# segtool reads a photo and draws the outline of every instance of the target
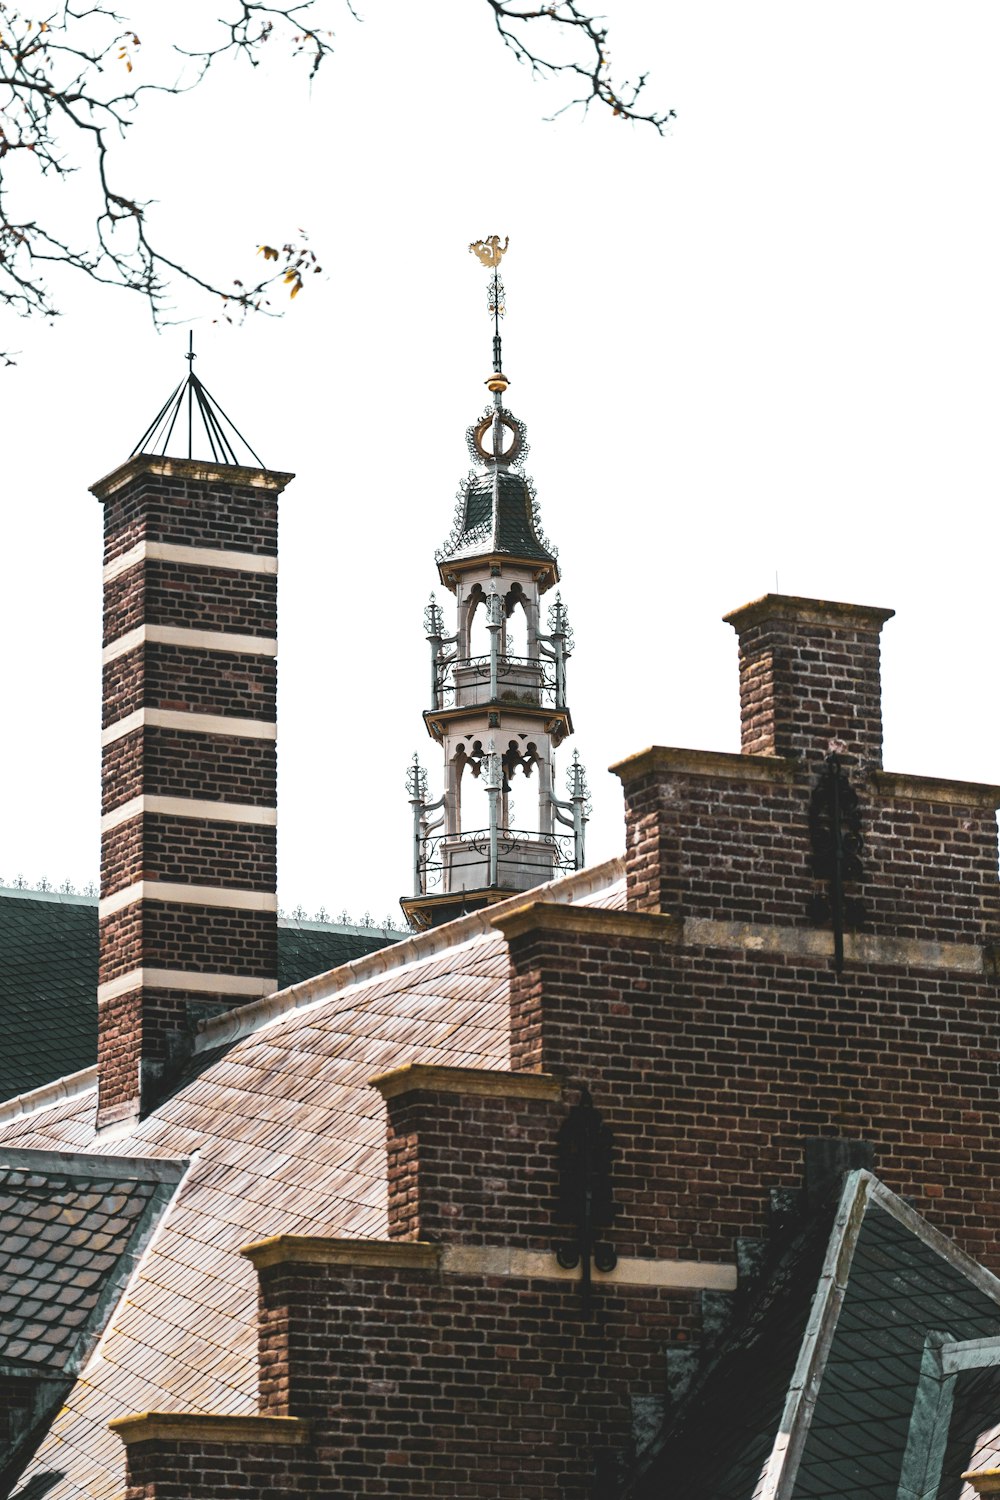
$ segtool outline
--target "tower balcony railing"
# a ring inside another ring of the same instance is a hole
[[[417,894],[449,894],[491,888],[513,892],[526,891],[577,867],[577,849],[573,834],[547,834],[507,828],[483,828],[455,834],[434,834],[418,839],[416,854]]]
[[[565,709],[565,675],[554,662],[509,655],[483,655],[439,661],[434,676],[434,701],[432,706],[436,710],[470,707],[498,702],[515,706],[519,704],[536,708]]]

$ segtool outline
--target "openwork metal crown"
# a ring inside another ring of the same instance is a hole
[[[188,374],[173,391],[129,455],[146,454],[166,456],[173,440],[181,450],[171,456],[194,458],[196,445],[202,449],[207,443],[208,453],[199,453],[198,457],[206,457],[218,464],[239,467],[254,466],[262,469],[267,467],[194,373],[193,337],[189,335]]]

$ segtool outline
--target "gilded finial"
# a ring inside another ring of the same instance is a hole
[[[482,265],[492,271],[488,295],[488,307],[494,322],[493,357],[493,372],[485,383],[497,402],[510,383],[502,372],[501,357],[501,343],[499,321],[505,312],[505,292],[499,273],[499,263],[509,247],[509,236],[505,236],[501,246],[499,235],[494,234],[484,239],[471,243],[468,249],[477,256]]]

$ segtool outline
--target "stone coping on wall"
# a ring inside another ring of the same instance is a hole
[[[441,1245],[419,1241],[390,1241],[293,1235],[283,1234],[252,1243],[240,1249],[240,1254],[249,1259],[256,1269],[285,1264],[310,1265],[350,1265],[410,1269],[436,1269],[440,1263]]]
[[[611,765],[608,770],[626,783],[657,774],[686,775],[716,779],[755,782],[785,782],[790,780],[796,768],[796,762],[780,756],[759,756],[677,747],[652,746]]]
[[[617,911],[602,908],[574,906],[549,902],[529,901],[521,906],[499,913],[491,918],[492,925],[499,929],[507,941],[533,931],[571,934],[576,936],[619,937],[676,944],[682,940],[683,924],[677,917],[656,913]]]
[[[238,1416],[147,1411],[110,1420],[108,1426],[127,1445],[147,1442],[208,1443],[241,1445],[302,1445],[310,1440],[310,1423],[305,1419],[290,1417]]]
[[[763,620],[787,620],[822,626],[853,626],[864,629],[878,628],[896,614],[893,609],[842,602],[768,593],[734,610],[721,618],[740,633]]]
[[[896,799],[942,803],[954,806],[972,806],[993,809],[1000,807],[1000,785],[971,782],[879,770],[870,773],[870,780],[875,793]]]
[[[1000,1494],[1000,1468],[965,1472],[960,1476],[962,1481],[972,1485],[978,1495]]]
[[[259,1270],[279,1265],[322,1266],[355,1266],[405,1270],[435,1270],[447,1275],[499,1277],[527,1280],[578,1281],[581,1271],[560,1266],[554,1252],[529,1250],[509,1245],[451,1245],[412,1241],[371,1241],[283,1235],[245,1246],[240,1252]],[[732,1263],[664,1258],[622,1256],[611,1272],[592,1271],[594,1283],[685,1291],[735,1291],[738,1278],[737,1267]]]
[[[555,1100],[561,1098],[563,1085],[561,1080],[551,1075],[411,1063],[373,1077],[368,1081],[387,1101],[401,1094],[420,1091],[495,1098]]]
[[[146,472],[162,477],[183,479],[212,483],[220,483],[230,488],[250,487],[280,493],[295,476],[287,472],[266,470],[262,468],[224,465],[208,461],[177,458],[146,454],[139,454],[130,458],[108,474],[90,486],[90,491],[102,502],[139,474]]]

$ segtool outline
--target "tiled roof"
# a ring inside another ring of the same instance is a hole
[[[97,898],[20,889],[0,889],[0,1018],[6,1043],[0,1051],[0,1101],[91,1065],[96,1057],[96,996],[98,965]],[[381,948],[396,940],[379,929],[278,919],[278,982],[281,989]]]
[[[498,1069],[508,1066],[508,955],[503,941],[481,914],[437,929],[366,961],[386,972],[343,985],[336,974],[307,986],[286,1008],[262,1010],[251,1034],[197,1062],[199,1070],[124,1139],[94,1136],[94,1088],[0,1124],[0,1143],[42,1150],[98,1152],[105,1156],[192,1157],[192,1165],[102,1341],[102,1358],[85,1366],[25,1475],[58,1474],[45,1500],[109,1500],[122,1494],[123,1449],[106,1425],[115,1416],[150,1409],[252,1414],[256,1409],[256,1292],[254,1272],[237,1251],[248,1242],[281,1233],[375,1238],[386,1234],[384,1107],[369,1078],[410,1061]],[[620,906],[623,896],[619,862],[532,891],[532,898]]]
[[[160,1215],[182,1175],[184,1163],[108,1160],[102,1157],[14,1150],[0,1150],[0,1375],[35,1380],[44,1408],[56,1409],[98,1339]],[[0,1437],[0,1474],[16,1458],[15,1445]]]
[[[531,490],[523,475],[513,471],[500,469],[495,472],[471,474],[460,493],[458,513],[454,533],[438,554],[439,559],[474,557],[496,551],[516,557],[554,562],[555,552],[537,531]]]
[[[0,1155],[0,1349],[4,1363],[60,1370],[93,1314],[105,1284],[151,1204],[159,1184],[156,1179],[126,1181],[102,1159],[85,1169],[69,1160],[68,1167],[42,1169],[36,1153],[12,1152]]]
[[[18,890],[0,892],[0,1019],[6,1044],[0,1050],[0,1097],[5,1098],[89,1065],[96,1057],[96,994],[98,963],[97,899]]]

